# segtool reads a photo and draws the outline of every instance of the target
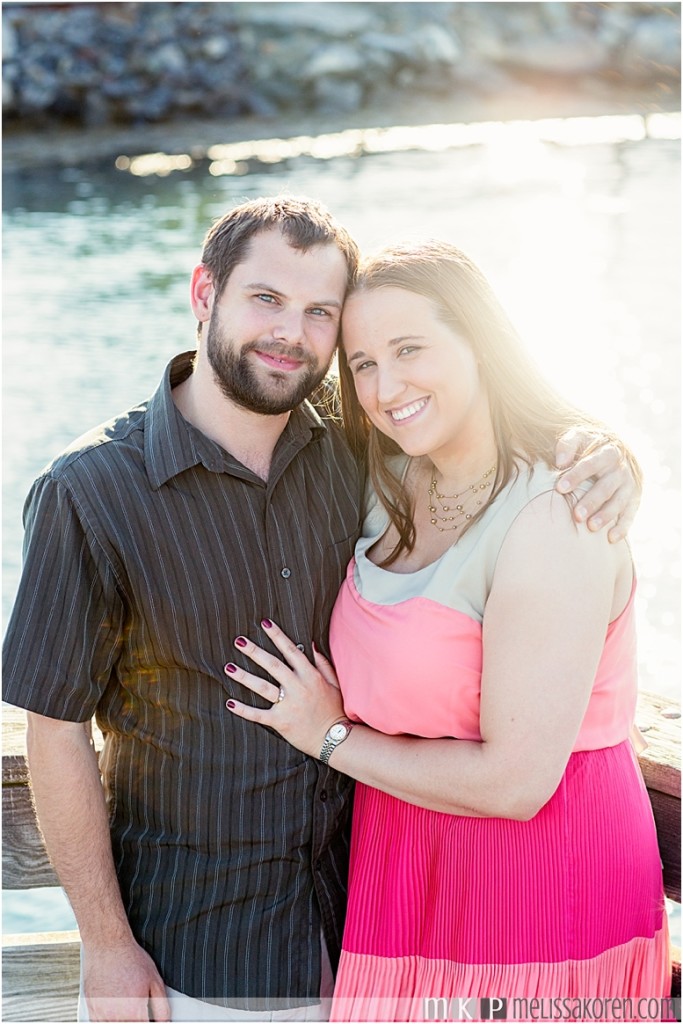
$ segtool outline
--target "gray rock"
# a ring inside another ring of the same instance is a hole
[[[60,39],[62,43],[70,47],[80,48],[91,46],[98,26],[98,13],[95,6],[87,5],[74,5],[67,18],[64,18],[60,30]]]
[[[391,77],[395,70],[407,62],[405,58],[400,58],[384,49],[363,48],[365,58],[363,72],[363,78],[370,84],[377,78],[384,78]]]
[[[401,30],[405,32],[410,32],[426,23],[447,25],[451,22],[454,11],[462,7],[463,3],[433,2],[429,0],[408,0],[408,2],[378,4],[376,10],[386,25],[400,26]],[[471,6],[468,1],[465,6]]]
[[[29,41],[44,40],[54,41],[60,39],[64,28],[65,14],[59,11],[41,10],[40,17],[36,17],[37,12],[28,12],[34,17],[29,16],[22,22],[21,31],[23,44]]]
[[[146,45],[153,47],[159,47],[173,40],[176,34],[177,19],[176,14],[172,9],[175,5],[163,3],[136,3],[130,5],[132,17],[136,20],[138,33],[144,37]]]
[[[141,27],[134,22],[131,18],[115,15],[113,8],[118,5],[108,4],[102,6],[102,15],[97,24],[94,42],[99,46],[109,51],[113,51],[123,54],[128,53],[140,37],[142,33]],[[124,11],[118,14],[123,15]]]
[[[146,54],[146,70],[148,74],[156,77],[170,75],[180,75],[186,70],[187,60],[183,51],[177,43],[169,42]]]
[[[228,55],[231,49],[230,41],[223,35],[213,35],[203,41],[201,49],[203,54],[208,60],[215,61],[219,61]]]
[[[363,50],[373,55],[373,59],[377,59],[379,55],[386,54],[398,60],[409,60],[413,57],[414,51],[411,39],[401,34],[372,31],[363,34],[358,41]]]
[[[8,17],[3,16],[2,21],[2,62],[14,60],[18,55],[19,45],[17,32],[12,22]]]
[[[259,3],[235,3],[231,5],[237,23],[274,27],[282,31],[293,32],[309,30],[323,35],[340,38],[370,30],[373,26],[374,18],[373,12],[370,8],[381,5],[361,3],[321,2],[299,3],[257,2]]]
[[[286,87],[286,83],[294,83],[299,90],[301,81],[308,81],[307,70],[311,61],[321,46],[319,37],[312,34],[298,34],[292,37],[276,39],[270,38],[263,40],[249,38],[249,47],[243,45],[243,60],[247,68],[251,80],[260,83],[276,79]]]
[[[322,113],[335,113],[339,112],[350,113],[358,109],[362,104],[364,97],[364,91],[362,86],[358,81],[352,80],[340,81],[327,78],[322,78],[315,81],[314,92],[315,109]]]
[[[183,8],[186,13],[186,25],[190,31],[195,31],[197,24],[201,22],[207,26],[207,35],[214,31],[223,31],[232,29],[240,22],[234,9],[245,4],[230,2],[215,2],[215,0],[209,0],[209,2],[195,3],[185,3]]]
[[[58,92],[56,85],[49,83],[41,83],[33,81],[24,83],[19,94],[19,99],[18,106],[24,111],[42,111],[47,109],[55,102]]]
[[[440,25],[432,23],[422,25],[415,34],[414,43],[419,57],[426,62],[436,62],[440,64],[454,66],[459,62],[463,54],[461,45],[454,33]]]
[[[42,110],[51,106],[57,99],[59,92],[59,79],[55,73],[38,64],[32,64],[26,70],[18,91],[20,104],[24,108]]]
[[[123,79],[130,76],[130,72],[132,67],[132,60],[129,64],[125,58],[113,53],[105,53],[100,54],[99,66],[102,74],[108,78],[119,78]]]
[[[12,84],[16,81],[20,80],[22,76],[22,71],[18,63],[14,61],[4,62],[2,70],[3,80]]]
[[[300,77],[305,80],[323,79],[329,76],[348,77],[361,73],[366,63],[364,55],[360,48],[354,45],[343,43],[333,43],[319,50],[305,66],[300,69]]]
[[[91,62],[76,56],[70,52],[62,56],[58,64],[57,69],[60,80],[66,88],[79,87],[96,87],[99,83],[101,76],[99,69]]]

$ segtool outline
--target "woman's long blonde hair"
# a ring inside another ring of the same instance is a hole
[[[604,425],[567,402],[551,388],[534,365],[492,289],[478,267],[461,251],[445,242],[429,241],[415,245],[400,245],[386,249],[362,265],[351,295],[384,288],[399,288],[430,300],[440,320],[464,338],[472,347],[488,397],[497,452],[497,470],[491,493],[491,501],[516,473],[518,459],[532,465],[541,460],[553,467],[556,439],[571,427],[584,427],[599,434],[600,444],[606,436],[618,443]],[[341,399],[344,425],[349,443],[357,456],[366,460],[371,483],[398,532],[399,541],[382,565],[391,565],[403,550],[412,551],[416,539],[410,498],[386,461],[401,449],[371,424],[358,402],[352,375],[343,349],[340,345],[339,360]],[[639,471],[634,459],[622,448],[638,479]],[[467,523],[474,524],[485,508]]]

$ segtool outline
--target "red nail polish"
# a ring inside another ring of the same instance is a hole
[[[237,666],[233,663],[227,663],[224,667],[224,671],[231,674],[237,672]]]
[[[226,703],[226,707],[230,709],[234,709],[236,705],[234,700],[227,700]]]
[[[237,647],[244,648],[247,644],[247,639],[242,636],[238,636],[234,642]]]
[[[265,629],[269,629],[272,628],[273,624],[271,620],[267,618],[263,618],[265,619],[262,619],[261,624]]]

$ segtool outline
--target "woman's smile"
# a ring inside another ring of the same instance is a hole
[[[387,413],[394,423],[403,423],[410,420],[411,422],[427,405],[430,399],[427,397],[400,407],[387,410]]]

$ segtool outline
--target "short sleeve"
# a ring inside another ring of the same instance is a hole
[[[5,638],[3,652],[3,700],[48,717],[72,721],[87,721],[94,713],[99,700],[111,678],[122,640],[124,607],[114,570],[90,526],[86,523],[69,488],[60,480],[46,474],[35,483],[26,502],[24,517],[24,556],[21,580]]]

